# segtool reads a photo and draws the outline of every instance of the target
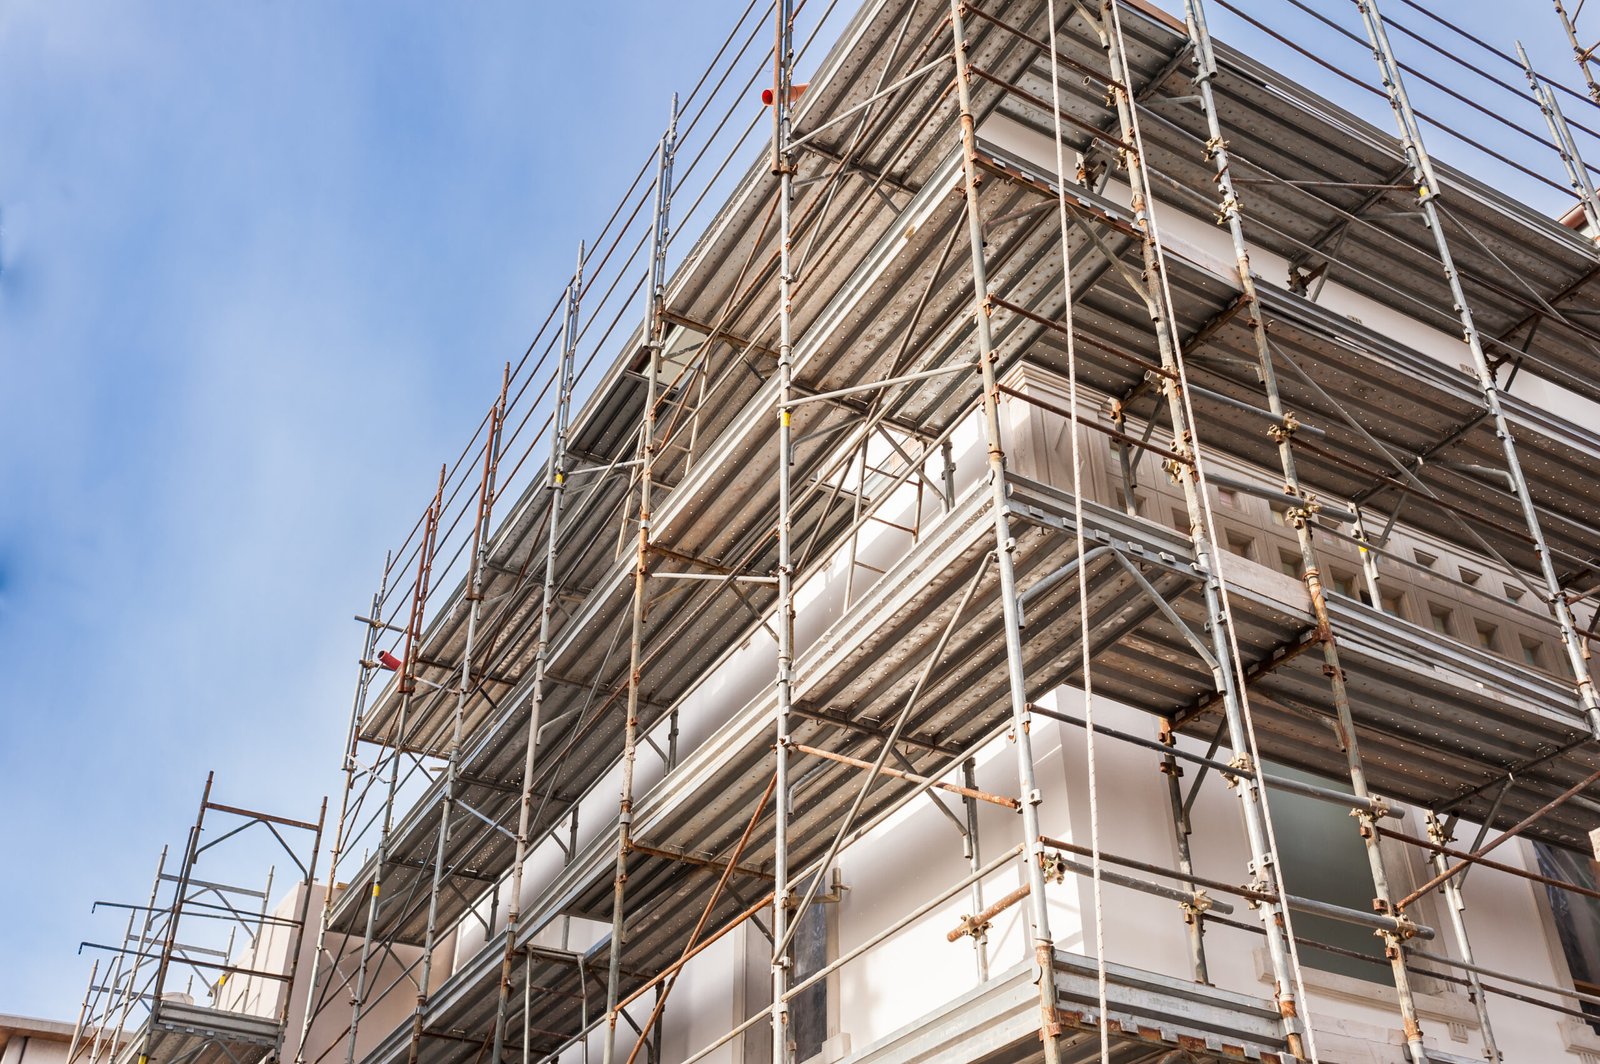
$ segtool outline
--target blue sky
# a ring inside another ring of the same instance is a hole
[[[361,633],[350,617],[365,607],[384,558],[426,502],[439,463],[453,456],[497,391],[501,364],[521,353],[570,272],[579,240],[598,229],[666,120],[671,91],[689,88],[730,21],[726,11],[641,5],[596,19],[583,4],[8,3],[0,4],[0,326],[6,384],[0,395],[0,828],[7,869],[0,892],[0,1012],[72,1017],[89,967],[73,950],[121,921],[88,913],[91,900],[142,895],[161,843],[181,841],[207,770],[218,769],[218,798],[314,819],[318,798],[338,786],[338,751]]]
[[[91,900],[141,895],[160,845],[181,840],[207,769],[219,771],[218,799],[308,817],[339,786],[338,751],[361,633],[350,617],[366,604],[384,557],[425,504],[439,462],[452,458],[495,394],[502,362],[519,356],[570,272],[578,241],[597,230],[661,129],[671,91],[688,91],[743,4],[536,5],[520,3],[115,2],[2,0],[0,17],[0,507],[0,851],[8,856],[0,893],[0,1011],[72,1018],[89,968],[76,942],[111,935],[114,920],[89,915]],[[1555,23],[1541,5],[1530,43],[1550,73],[1576,80]],[[1510,46],[1485,3],[1458,6],[1453,16]],[[1322,2],[1354,28],[1349,5]],[[1226,36],[1229,19],[1213,7],[1214,30]]]

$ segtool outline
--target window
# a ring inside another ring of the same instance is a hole
[[[1477,586],[1481,578],[1482,574],[1476,571],[1463,567],[1459,570],[1461,580],[1469,586]]]
[[[1525,589],[1518,585],[1512,584],[1505,584],[1505,590],[1506,596],[1509,601],[1515,603],[1519,601],[1525,593]]]
[[[1279,568],[1283,573],[1298,580],[1301,576],[1301,559],[1298,553],[1290,552],[1286,550],[1279,550]]]
[[[1448,636],[1452,634],[1452,611],[1447,607],[1431,602],[1428,607],[1430,626],[1438,633]]]
[[[1239,497],[1238,492],[1232,489],[1220,486],[1217,490],[1217,496],[1219,504],[1225,506],[1235,509],[1239,509]]]
[[[1365,851],[1354,820],[1338,806],[1292,792],[1274,790],[1270,796],[1284,883],[1288,891],[1363,912],[1371,912],[1375,892]],[[1304,949],[1300,961],[1309,967],[1386,985],[1391,977],[1383,958],[1381,941],[1367,928],[1311,913],[1295,912],[1293,918],[1296,934],[1348,950],[1381,963],[1373,963],[1322,950]],[[1305,772],[1274,764],[1264,766],[1274,774],[1323,785],[1330,782]]]
[[[1229,530],[1225,533],[1227,548],[1230,552],[1250,560],[1255,559],[1254,538],[1242,533]]]
[[[1173,527],[1180,532],[1189,533],[1191,528],[1186,510],[1174,508],[1171,512],[1172,522]]]
[[[1524,664],[1541,669],[1546,668],[1545,655],[1545,649],[1542,641],[1531,637],[1524,636],[1519,639]]]
[[[1391,615],[1404,618],[1405,612],[1403,608],[1404,596],[1399,592],[1382,593],[1381,600],[1383,611]]]
[[[1415,551],[1415,559],[1418,564],[1427,569],[1434,570],[1439,560],[1438,556],[1432,554],[1419,549]]]
[[[1558,937],[1575,989],[1589,994],[1600,994],[1600,901],[1549,885],[1544,888]],[[1539,874],[1593,890],[1600,886],[1594,862],[1584,855],[1538,842],[1533,842]],[[1582,1002],[1581,1009],[1592,1017],[1590,1027],[1600,1034],[1600,1007]]]
[[[1336,593],[1348,597],[1355,597],[1354,580],[1353,575],[1349,573],[1342,573],[1334,569],[1331,573],[1331,587]]]
[[[819,1055],[830,1036],[831,1018],[829,1014],[829,978],[822,978],[790,1000],[789,1036],[793,1047],[792,1060],[802,1064]],[[820,894],[803,912],[794,930],[792,982],[797,983],[818,972],[830,962],[830,924],[835,907]],[[798,887],[797,893],[802,897],[809,884]]]
[[[1287,509],[1283,504],[1275,503],[1271,503],[1270,508],[1271,516],[1273,523],[1282,526],[1288,525],[1287,516]]]
[[[1491,651],[1495,651],[1497,647],[1497,629],[1495,625],[1480,620],[1475,622],[1475,629],[1478,645]]]

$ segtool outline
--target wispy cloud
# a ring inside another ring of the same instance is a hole
[[[644,8],[607,23],[544,5],[84,3],[11,2],[0,9],[0,581],[1,843],[25,872],[4,877],[0,901],[15,917],[0,934],[0,1002],[7,1011],[70,1017],[88,970],[75,942],[107,931],[88,916],[92,898],[139,895],[161,843],[181,839],[207,768],[229,799],[307,816],[334,787],[359,631],[349,618],[365,604],[384,554],[422,507],[436,463],[454,454],[568,273],[576,246],[604,217],[659,131],[669,94],[709,59],[728,13]]]

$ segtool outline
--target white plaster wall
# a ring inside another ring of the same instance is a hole
[[[374,950],[369,961],[369,990],[356,1041],[357,1060],[409,1018],[416,1004],[415,988],[402,973],[420,957],[420,949],[395,945],[392,954]],[[293,1060],[300,1046],[325,887],[318,883],[311,887],[304,934],[287,1005],[284,1060]],[[333,990],[323,1000],[305,1042],[307,1064],[344,1060],[352,1014],[350,988]],[[225,981],[211,1004],[222,1010],[275,1018],[284,1006],[282,981],[239,975]],[[287,926],[267,927],[256,946],[244,948],[231,961],[240,968],[289,974],[294,931]],[[325,974],[330,956],[338,956],[340,972],[354,973],[359,960],[361,939],[329,934],[322,966]],[[270,913],[279,921],[298,919],[306,887],[297,883]],[[447,937],[436,955],[434,984],[441,982],[455,947]]]
[[[70,1042],[51,1037],[15,1034],[6,1040],[4,1050],[0,1055],[0,1064],[66,1064]]]

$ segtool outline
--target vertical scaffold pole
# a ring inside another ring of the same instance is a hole
[[[323,796],[312,838],[309,858],[303,865],[304,875],[298,913],[289,943],[290,955],[286,979],[281,986],[282,995],[278,1011],[278,1042],[275,1060],[281,1062],[284,1057],[284,1041],[287,1036],[289,1016],[311,901],[311,893],[316,881],[317,864],[326,823],[328,800]],[[314,978],[306,983],[308,1004],[315,989],[315,982]],[[270,887],[263,897],[263,922],[266,915]],[[303,1038],[296,1043],[296,1058],[301,1054]],[[290,858],[296,860],[294,853],[290,850]]]
[[[963,797],[966,830],[963,836],[963,846],[969,869],[975,875],[983,868],[978,817],[977,800],[968,794]],[[976,925],[972,936],[977,979],[980,984],[989,981],[988,935],[986,926]],[[969,895],[973,913],[985,912],[984,895],[981,878],[974,878]],[[977,787],[975,758],[967,757],[962,764],[963,786],[975,792]]]
[[[583,281],[584,249],[581,245],[564,308],[563,333],[551,424],[551,449],[546,478],[547,497],[546,540],[539,623],[520,792],[515,854],[510,884],[494,1034],[492,1061],[502,1061],[512,990],[512,979],[520,917],[524,867],[529,855],[538,734],[541,726],[557,582],[556,566],[565,483],[567,437]]]
[[[214,780],[214,772],[208,772],[195,822],[190,830],[184,857],[176,880],[172,906],[151,990],[150,1021],[145,1028],[136,1064],[147,1064],[155,1033],[155,1024],[164,995],[166,978],[174,953],[178,950],[177,938],[181,915],[200,848],[200,840]]]
[[[1165,285],[1163,264],[1151,213],[1150,191],[1137,125],[1116,0],[1101,0],[1099,34],[1106,51],[1136,229],[1140,234],[1146,307],[1157,342],[1163,371],[1157,385],[1166,400],[1173,431],[1173,450],[1183,456],[1183,464],[1172,467],[1184,494],[1197,573],[1202,580],[1207,629],[1211,637],[1213,685],[1222,698],[1226,734],[1234,763],[1254,769],[1252,747],[1231,646],[1231,635],[1201,481],[1198,446],[1186,399],[1175,316]],[[1259,906],[1286,1047],[1293,1056],[1304,1057],[1306,1044],[1291,943],[1281,902],[1271,901]],[[1251,869],[1260,887],[1281,898],[1283,891],[1261,788],[1253,777],[1236,787],[1251,858]]]
[[[443,491],[447,469],[441,465],[438,487],[424,517],[423,532],[418,548],[418,558],[398,677],[398,691],[401,698],[389,767],[382,823],[374,867],[374,880],[369,895],[355,988],[352,998],[352,1016],[347,1038],[345,1064],[354,1064],[361,1019],[365,1006],[374,931],[381,895],[381,882],[385,869],[394,817],[394,807],[399,781],[399,762],[406,750],[405,738],[411,702],[415,692],[413,673],[430,579],[434,544],[443,503]]]
[[[1517,54],[1562,160],[1571,188],[1579,200],[1593,234],[1600,235],[1600,201],[1571,131],[1560,108],[1555,95],[1536,73],[1520,41],[1516,45]]]
[[[387,558],[378,591],[374,594],[366,620],[366,631],[359,663],[358,681],[352,697],[343,762],[345,781],[329,857],[329,869],[310,972],[303,1019],[294,1064],[305,1064],[305,1044],[318,1011],[318,982],[323,973],[322,963],[329,925],[332,917],[340,858],[343,852],[350,801],[358,771],[357,748],[360,723],[377,665],[375,658],[378,635],[381,630],[380,613],[387,588],[389,566]]]
[[[1039,1020],[1046,1064],[1059,1064],[1061,1057],[1057,1037],[1061,1030],[1056,1001],[1053,937],[1050,928],[1039,814],[1040,797],[1031,747],[1031,715],[1022,646],[1020,613],[1012,553],[1015,547],[1010,528],[1005,465],[998,410],[999,397],[979,195],[975,122],[970,91],[970,73],[962,0],[951,0],[950,9],[963,162],[964,190],[974,290],[974,315],[982,388],[982,412],[1006,653],[1012,726],[1021,803],[1033,969],[1039,997]]]
[[[1469,965],[1476,963],[1465,923],[1465,905],[1461,877],[1451,876],[1441,884],[1448,912],[1462,961]],[[1478,972],[1469,967],[1462,970],[1478,1017],[1485,1058],[1493,1064],[1502,1059],[1492,1030],[1485,991]],[[1446,846],[1451,840],[1449,831],[1433,811],[1429,809],[1426,819],[1428,838],[1441,847]],[[1443,851],[1435,851],[1429,862],[1435,874],[1442,874],[1447,870],[1449,863]]]
[[[408,1054],[408,1064],[417,1064],[430,988],[433,956],[438,944],[438,908],[459,783],[461,750],[467,706],[474,688],[472,668],[477,626],[482,610],[484,580],[502,426],[509,387],[510,364],[504,370],[502,388],[489,414],[478,496],[474,516],[465,593],[467,608],[466,627],[450,742],[446,752],[447,762],[445,783],[442,795],[431,878],[421,971]]]
[[[1369,605],[1375,610],[1384,610],[1377,556],[1372,547],[1372,541],[1367,533],[1364,513],[1358,506],[1355,510],[1355,517],[1352,529],[1352,535],[1356,543],[1363,572],[1363,577],[1369,599]]]
[[[675,152],[678,102],[674,93],[668,129],[659,143],[652,223],[650,272],[644,329],[647,360],[647,382],[640,441],[639,507],[630,638],[630,663],[621,772],[616,866],[613,887],[613,907],[608,969],[603,1064],[612,1064],[615,1052],[624,928],[627,859],[630,852],[634,773],[639,729],[644,629],[651,544],[652,491],[657,450],[656,427],[664,326],[661,314],[665,283],[665,265],[669,231],[673,157]]]
[[[1229,231],[1257,360],[1257,371],[1276,423],[1267,430],[1277,447],[1285,493],[1295,501],[1287,517],[1297,533],[1304,585],[1307,589],[1337,722],[1336,735],[1345,759],[1352,792],[1363,801],[1356,815],[1374,889],[1376,911],[1397,916],[1398,930],[1384,933],[1385,948],[1410,1053],[1418,1064],[1424,1064],[1419,1017],[1402,948],[1409,922],[1394,910],[1388,874],[1376,830],[1374,812],[1335,633],[1326,603],[1319,552],[1313,534],[1314,503],[1301,486],[1292,444],[1297,419],[1286,409],[1278,385],[1264,310],[1251,271],[1240,202],[1232,179],[1230,154],[1221,127],[1212,85],[1217,69],[1202,0],[1186,0],[1187,25],[1198,69],[1195,78],[1207,124],[1206,152],[1215,167],[1220,202],[1219,213]]]
[[[777,616],[778,649],[775,682],[775,734],[774,881],[772,915],[773,954],[771,964],[772,999],[770,1020],[773,1064],[789,1064],[787,992],[791,951],[788,946],[789,884],[788,837],[791,802],[789,775],[789,738],[795,646],[794,579],[792,547],[792,420],[793,364],[792,303],[793,269],[791,258],[794,165],[791,146],[794,0],[779,0],[775,5],[775,37],[773,57],[773,125],[771,171],[777,177],[779,274],[778,309],[779,326],[777,412],[778,503]]]
[[[99,958],[96,958],[92,964],[89,979],[70,1041],[66,1061],[71,1064],[83,1039],[83,1035],[90,1015],[91,999],[97,997],[96,982],[98,976]],[[125,943],[131,935],[131,927],[134,916],[130,912],[129,929],[124,938]],[[123,956],[119,952],[118,957]]]
[[[1554,0],[1554,5],[1573,50],[1574,57],[1587,84],[1590,96],[1595,102],[1600,103],[1600,85],[1596,81],[1591,64],[1596,46],[1584,47],[1578,38],[1575,16],[1569,16],[1561,0]]]
[[[1167,753],[1162,756],[1159,769],[1165,779],[1172,819],[1179,871],[1192,876],[1194,871],[1190,841],[1192,827],[1188,810],[1185,805],[1181,783],[1182,772],[1174,754]],[[1210,985],[1209,969],[1205,951],[1205,909],[1195,902],[1188,902],[1183,907],[1193,978],[1199,984]],[[1170,727],[1170,721],[1163,718],[1159,726],[1159,741],[1170,748],[1176,745],[1176,738]]]
[[[114,1057],[120,1048],[128,1017],[139,999],[136,983],[147,949],[153,942],[156,931],[156,904],[165,873],[165,864],[170,851],[164,844],[160,854],[135,952],[133,965],[124,971],[122,999],[115,1026],[104,1040],[109,1054]],[[90,1055],[92,1061],[99,1061],[103,1031],[97,1031]]]
[[[1515,439],[1501,406],[1498,382],[1489,362],[1441,222],[1437,202],[1443,191],[1436,177],[1386,31],[1384,20],[1375,0],[1356,0],[1399,130],[1403,152],[1420,190],[1417,204],[1435,240],[1437,252],[1472,359],[1485,404],[1501,446],[1507,471],[1546,586],[1547,605],[1554,617],[1567,654],[1577,693],[1593,734],[1600,738],[1600,699],[1590,673],[1586,650],[1549,552],[1521,464]]]
[[[137,911],[130,911],[123,939],[124,951],[117,953],[108,967],[108,975],[104,986],[107,997],[106,1009],[87,1044],[89,1061],[100,1060],[102,1040],[107,1041],[110,1052],[114,1055],[122,1034],[125,1018],[138,996],[130,996],[149,935],[168,850],[163,845],[142,923],[137,947],[132,952],[134,963],[124,970],[123,962],[128,953],[126,948],[134,941],[133,929]],[[75,1031],[67,1058],[67,1064],[74,1064],[78,1050],[85,1048],[84,1031]],[[114,1013],[118,1016],[115,1027],[109,1022]],[[92,974],[89,989],[94,988],[94,978]]]

